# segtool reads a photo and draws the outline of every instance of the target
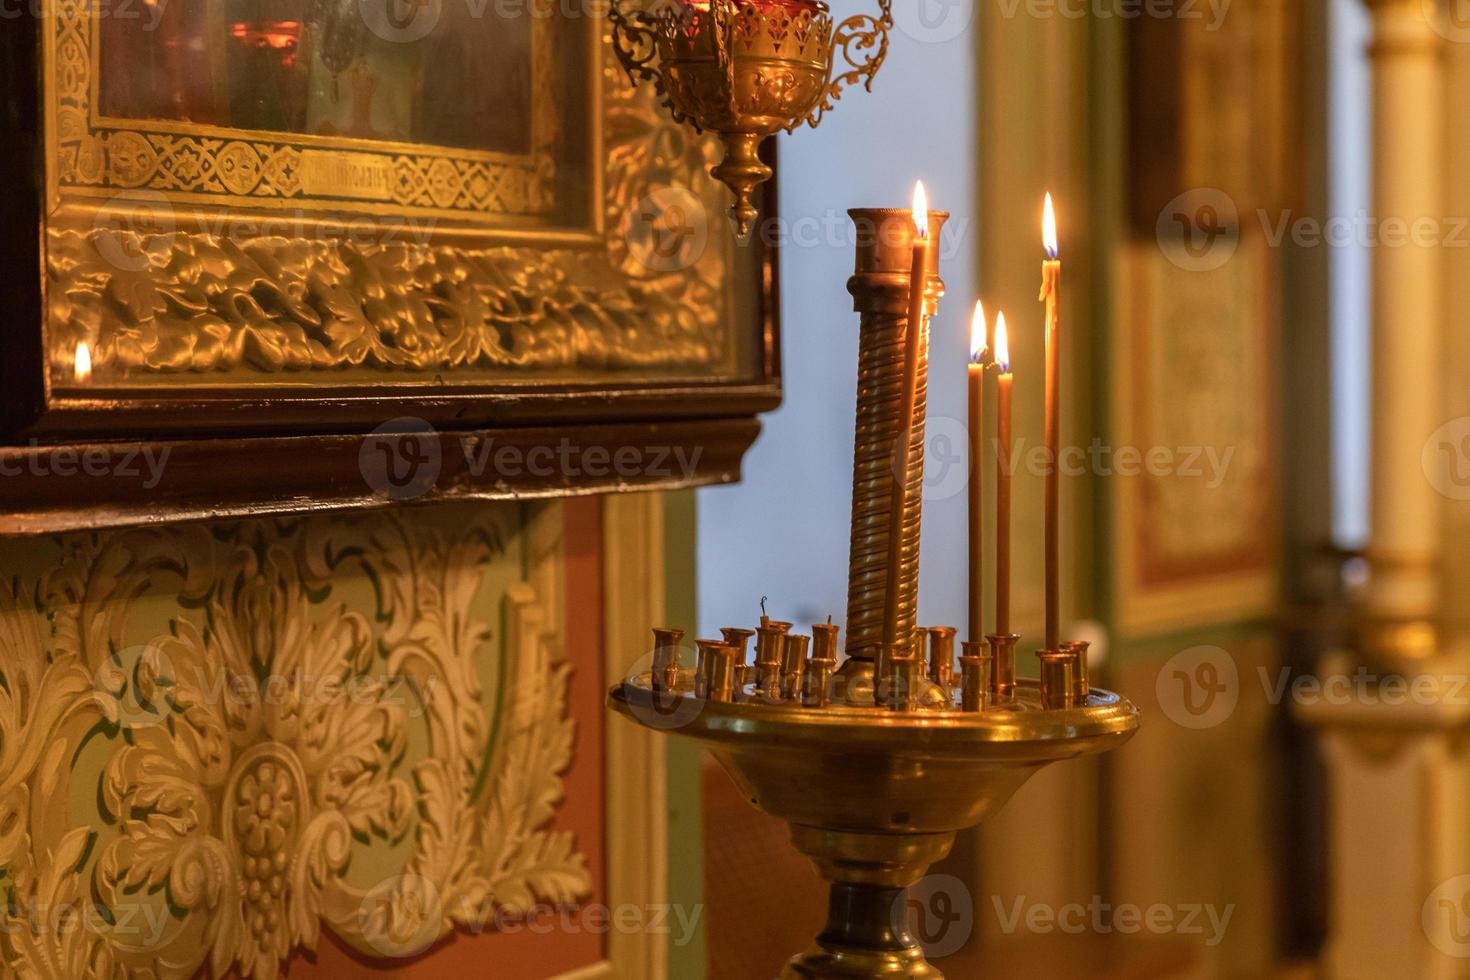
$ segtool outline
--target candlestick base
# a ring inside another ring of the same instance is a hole
[[[921,880],[930,865],[947,854],[958,831],[978,824],[998,809],[1039,769],[1055,761],[1111,750],[1129,739],[1140,722],[1136,708],[1117,694],[1092,688],[1084,703],[1058,710],[1044,709],[1037,681],[1018,680],[1011,701],[982,712],[964,712],[955,698],[902,712],[835,699],[828,707],[808,708],[797,702],[772,702],[750,685],[735,702],[708,701],[693,695],[693,672],[687,670],[674,691],[655,690],[650,672],[642,672],[610,690],[610,708],[646,727],[694,739],[709,749],[755,806],[790,823],[793,844],[813,861],[831,887],[829,923],[812,948],[789,961],[782,978],[940,978],[906,927],[906,890]],[[859,661],[857,676],[869,676]]]

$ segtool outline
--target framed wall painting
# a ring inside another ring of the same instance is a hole
[[[1113,403],[1112,426],[1117,445],[1133,454],[1126,464],[1119,449],[1112,502],[1115,615],[1123,635],[1138,636],[1263,617],[1276,608],[1279,595],[1279,489],[1274,478],[1277,428],[1275,296],[1270,251],[1261,235],[1248,234],[1231,260],[1211,270],[1183,268],[1155,245],[1135,245],[1121,252],[1116,267],[1117,295],[1112,372],[1118,394]]]
[[[7,216],[2,428],[6,442],[334,435],[369,431],[385,420],[408,415],[440,430],[751,417],[780,403],[773,253],[758,241],[740,245],[722,219],[723,190],[708,177],[711,144],[674,124],[615,69],[601,18],[573,14],[551,0],[504,6],[449,0],[214,0],[173,6],[77,0],[14,24],[2,41],[7,141],[0,153]]]

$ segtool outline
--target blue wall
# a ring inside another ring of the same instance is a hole
[[[931,331],[930,459],[948,451],[934,440],[962,432],[970,312],[976,297],[978,256],[975,150],[976,84],[973,64],[978,23],[971,3],[919,3],[903,0],[889,56],[871,93],[851,90],[818,129],[780,137],[783,350],[786,396],[784,407],[766,418],[766,429],[746,462],[743,484],[698,492],[699,619],[701,635],[717,635],[719,626],[754,624],[761,595],[770,596],[771,615],[799,623],[845,618],[858,322],[845,286],[854,261],[848,207],[910,205],[914,180],[924,179],[933,208],[951,212],[941,265],[949,291]],[[927,474],[920,622],[964,626],[965,500],[961,459],[947,472],[935,462]]]

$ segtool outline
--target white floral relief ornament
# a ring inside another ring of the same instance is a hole
[[[65,558],[28,581],[17,579],[0,611],[0,680],[0,816],[0,884],[8,893],[4,956],[21,977],[190,977],[206,966],[214,975],[277,977],[294,951],[315,949],[322,925],[370,956],[414,955],[459,925],[483,926],[500,906],[541,898],[568,902],[590,889],[590,877],[570,835],[546,828],[562,796],[560,774],[571,761],[572,721],[566,717],[567,668],[542,652],[555,645],[547,632],[506,653],[497,744],[478,672],[492,635],[485,621],[496,611],[482,589],[493,563],[505,560],[506,507],[497,524],[480,509],[445,526],[418,516],[266,522],[111,534],[68,540]],[[130,647],[130,617],[146,618],[161,595],[168,596],[167,632]],[[507,622],[545,619],[523,584],[508,601]],[[365,612],[336,596],[363,579],[372,584],[373,608]],[[77,826],[56,818],[91,792],[97,818]],[[409,856],[400,868],[379,868],[381,853],[407,841]]]

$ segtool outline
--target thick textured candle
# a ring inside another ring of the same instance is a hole
[[[1059,320],[1061,269],[1055,214],[1050,193],[1045,198],[1043,218],[1043,236],[1045,252],[1040,298],[1046,304],[1045,446],[1047,451],[1047,468],[1045,478],[1044,523],[1045,574],[1045,650],[1059,649],[1059,617],[1060,613],[1059,500],[1060,461],[1059,450],[1061,363]]]
[[[904,512],[912,465],[911,441],[914,425],[921,351],[925,340],[924,318],[928,280],[930,237],[928,202],[923,183],[918,182],[915,189],[913,210],[914,232],[910,278],[910,292],[906,325],[899,425],[894,446],[893,477],[889,515],[884,626],[884,643],[891,647],[906,643],[909,638],[898,636],[900,613],[900,583]]]

